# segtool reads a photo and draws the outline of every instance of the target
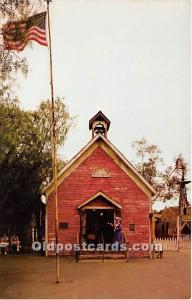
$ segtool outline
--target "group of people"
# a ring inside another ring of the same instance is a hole
[[[15,234],[12,235],[10,239],[5,233],[0,239],[0,252],[3,254],[7,254],[9,252],[14,253],[18,253],[20,250],[20,242],[18,236]]]
[[[106,220],[96,220],[94,223],[94,232],[91,232],[88,236],[88,243],[97,243],[95,244],[103,243],[114,244],[112,243],[118,242],[118,244],[121,244],[122,240],[122,231],[121,218],[119,217],[115,217],[114,223],[110,222]]]

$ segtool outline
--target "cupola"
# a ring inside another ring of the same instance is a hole
[[[111,122],[109,120],[100,110],[96,115],[91,118],[89,122],[89,130],[92,130],[92,139],[95,135],[99,134],[103,134],[106,138],[107,137],[107,133],[109,129],[110,125]]]

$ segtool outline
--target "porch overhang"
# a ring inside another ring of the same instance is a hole
[[[98,192],[91,197],[89,198],[88,199],[77,206],[77,209],[101,209],[99,208],[104,209],[114,209],[114,206],[120,209],[122,209],[122,206],[118,203],[105,194],[101,191]],[[112,206],[104,206],[100,207],[96,205],[94,207],[94,205],[92,206],[88,205],[88,204],[98,197],[102,197],[112,204]]]

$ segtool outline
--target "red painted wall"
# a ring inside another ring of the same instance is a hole
[[[80,223],[80,219],[77,206],[94,195],[100,190],[115,201],[122,205],[122,210],[121,214],[122,220],[122,226],[127,236],[130,249],[133,243],[149,243],[150,238],[149,235],[150,230],[149,229],[150,224],[149,221],[150,203],[147,196],[124,172],[102,148],[98,146],[90,156],[66,178],[58,187],[58,196],[59,222],[65,222],[69,223],[69,229],[59,229],[59,241],[63,243],[76,243],[76,235],[79,231]],[[47,209],[48,225],[48,236],[49,242],[55,235],[55,204],[53,200],[53,194],[51,194],[48,199]],[[106,178],[97,178],[90,176],[96,167],[104,167],[110,171],[112,177]],[[131,251],[129,256],[148,256],[148,252],[138,251],[140,252]],[[129,224],[135,224],[135,231],[129,231]]]

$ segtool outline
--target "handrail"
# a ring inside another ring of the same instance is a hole
[[[128,243],[128,240],[126,235],[124,231],[122,233],[125,243]]]
[[[79,243],[79,233],[77,232],[76,238],[77,236],[76,241],[78,245]]]
[[[101,238],[103,247],[102,258],[103,263],[104,261],[104,255],[105,251],[104,247],[105,247],[103,234],[101,234]]]
[[[80,233],[77,232],[76,239],[76,244],[79,248],[80,246]],[[76,249],[78,250],[75,250],[75,256],[76,262],[79,262],[80,250]]]
[[[129,259],[129,254],[128,241],[127,237],[124,231],[122,231],[122,232],[123,241],[121,242],[123,242],[126,244],[125,257],[127,263]]]

